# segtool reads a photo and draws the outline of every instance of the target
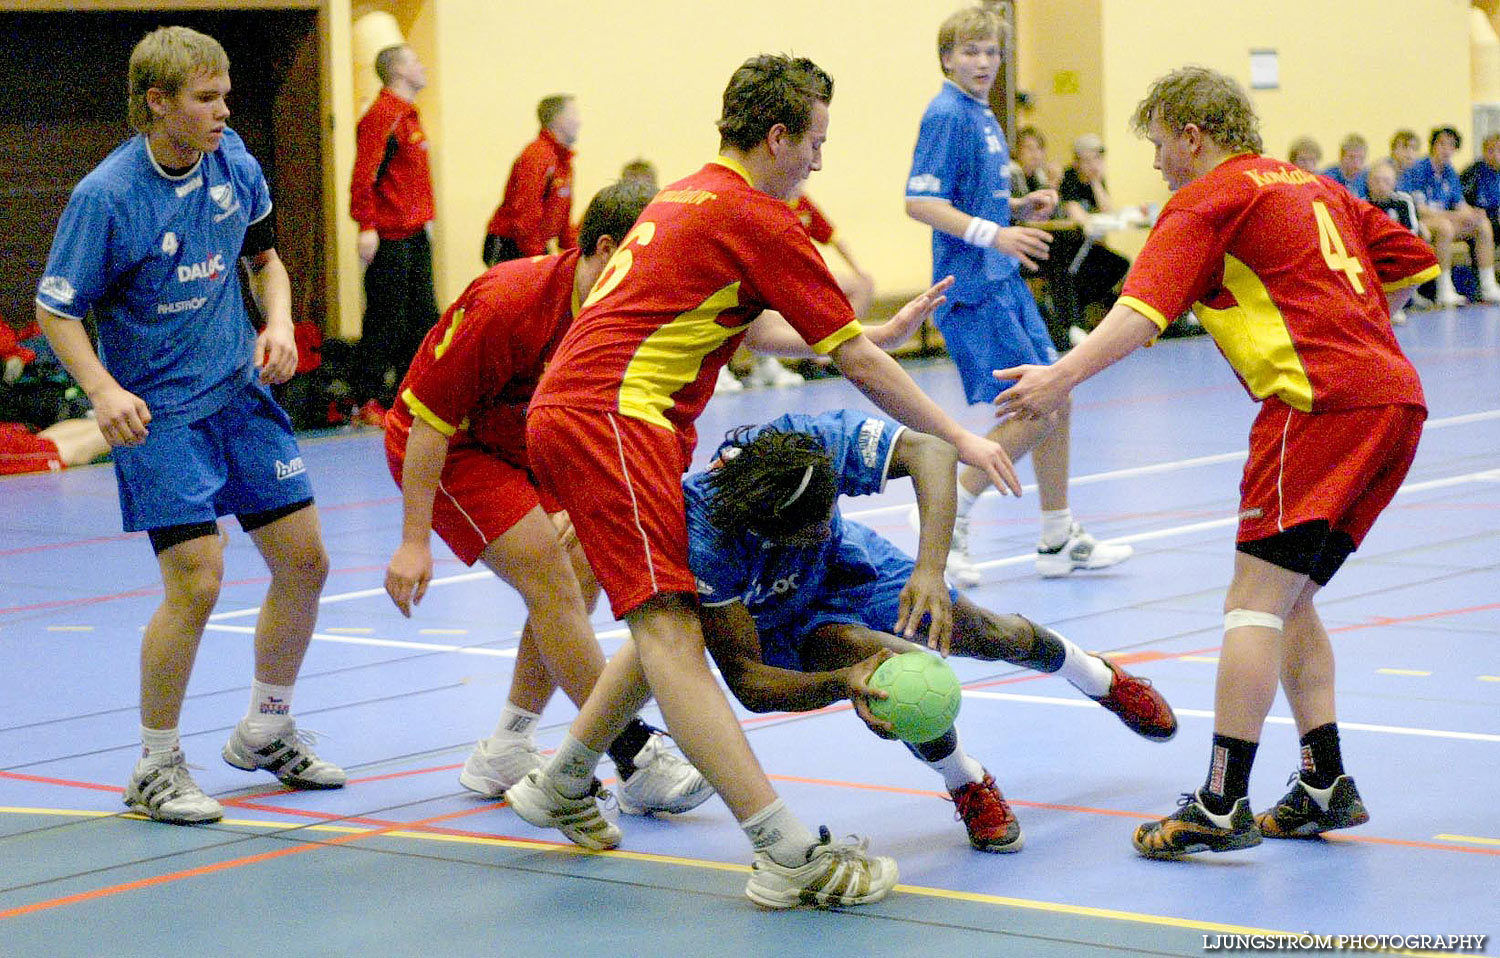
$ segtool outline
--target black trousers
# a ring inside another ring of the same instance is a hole
[[[355,398],[361,402],[374,399],[387,406],[393,401],[397,387],[426,334],[439,318],[433,283],[431,247],[426,231],[422,230],[409,238],[398,240],[381,240],[374,258],[365,270],[364,285],[366,301],[362,332],[350,378]]]
[[[513,238],[491,234],[487,234],[483,245],[482,256],[486,268],[492,267],[500,262],[521,258],[522,254],[520,249]]]

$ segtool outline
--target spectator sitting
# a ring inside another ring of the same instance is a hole
[[[1056,164],[1049,161],[1046,151],[1046,141],[1042,133],[1035,126],[1026,126],[1017,131],[1016,138],[1016,151],[1014,165],[1021,175],[1012,177],[1011,184],[1012,196],[1019,199],[1036,190],[1056,188],[1060,180],[1061,172]]]
[[[1407,170],[1421,157],[1420,139],[1415,132],[1409,129],[1401,129],[1394,133],[1390,142],[1390,157],[1397,175],[1398,184]]]
[[[1367,175],[1368,202],[1384,211],[1391,218],[1416,234],[1421,235],[1418,216],[1414,202],[1409,194],[1396,190],[1397,178],[1394,162],[1389,158],[1381,158],[1371,165]],[[1406,322],[1405,309],[1399,309],[1391,315],[1393,323],[1400,325]]]
[[[1340,183],[1355,196],[1362,199],[1367,199],[1367,178],[1368,172],[1365,168],[1365,163],[1368,152],[1368,143],[1361,135],[1354,133],[1347,136],[1340,145],[1339,162],[1323,170],[1322,174]]]
[[[1451,162],[1453,154],[1461,144],[1461,136],[1452,126],[1434,128],[1429,139],[1429,156],[1413,164],[1402,176],[1400,186],[1415,199],[1420,220],[1430,233],[1441,272],[1437,280],[1437,305],[1447,307],[1463,305],[1467,300],[1456,291],[1452,276],[1453,244],[1455,240],[1471,240],[1480,296],[1487,302],[1500,302],[1500,289],[1494,273],[1494,235],[1488,216],[1465,201],[1459,176]]]
[[[1481,158],[1465,169],[1460,177],[1465,201],[1476,208],[1484,210],[1488,217],[1493,235],[1500,235],[1500,133],[1491,133],[1483,139]]]
[[[1099,243],[1088,233],[1091,214],[1112,212],[1114,208],[1104,178],[1104,146],[1099,135],[1089,133],[1078,137],[1073,143],[1074,163],[1065,170],[1059,188],[1060,208],[1064,217],[1080,226],[1080,234],[1060,234],[1055,238],[1051,254],[1045,266],[1052,288],[1054,319],[1050,331],[1058,349],[1065,349],[1090,326],[1085,317],[1086,307],[1093,306],[1107,307],[1113,304],[1115,288],[1129,270],[1129,260]]]
[[[1323,157],[1322,147],[1311,136],[1301,136],[1294,140],[1289,148],[1288,160],[1294,165],[1310,173],[1317,173]]]

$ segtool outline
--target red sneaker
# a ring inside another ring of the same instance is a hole
[[[1108,695],[1093,699],[1108,710],[1116,714],[1127,727],[1141,736],[1154,741],[1165,741],[1172,738],[1177,730],[1177,721],[1172,709],[1161,694],[1153,688],[1150,680],[1133,676],[1107,658],[1095,656],[1103,660],[1114,675]]]
[[[376,400],[372,399],[367,401],[359,408],[357,418],[360,424],[380,428],[384,428],[387,409]]]
[[[982,782],[965,785],[951,793],[956,809],[956,818],[964,822],[972,846],[980,851],[1000,853],[1018,852],[1022,848],[1023,839],[1018,822],[991,775],[987,771]]]

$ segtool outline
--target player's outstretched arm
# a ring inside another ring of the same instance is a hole
[[[999,418],[1039,419],[1049,415],[1061,405],[1075,386],[1154,339],[1161,331],[1156,322],[1124,303],[1116,303],[1101,323],[1082,344],[1074,348],[1051,366],[1026,365],[993,371],[996,379],[1015,382],[994,400]]]
[[[404,616],[410,617],[415,606],[422,600],[433,575],[433,563],[430,545],[433,504],[448,450],[449,439],[419,416],[413,419],[407,443],[402,474],[403,506],[402,540],[388,565],[385,583],[387,593]]]
[[[927,640],[929,646],[946,657],[951,642],[952,626],[951,598],[944,575],[956,510],[956,473],[957,451],[950,443],[911,429],[901,433],[892,456],[890,476],[911,476],[915,492],[920,523],[919,540],[914,572],[900,594],[898,619],[892,630],[908,639],[913,639],[925,619],[928,623]]]
[[[1000,445],[965,430],[917,386],[903,368],[865,336],[857,335],[835,347],[832,355],[842,373],[879,408],[907,426],[942,438],[956,447],[961,461],[984,470],[996,488],[1007,489],[1019,497],[1021,486],[1010,459]]]
[[[758,713],[777,711],[811,711],[866,693],[863,685],[874,666],[859,676],[858,667],[820,672],[800,672],[766,665],[763,661],[759,638],[753,618],[741,602],[733,602],[725,605],[699,608],[699,616],[706,646],[731,692],[746,708]],[[885,696],[875,691],[876,698]]]
[[[907,303],[887,321],[881,324],[866,326],[864,330],[866,336],[883,350],[889,351],[900,348],[946,300],[945,292],[954,284],[954,277],[947,276]]]

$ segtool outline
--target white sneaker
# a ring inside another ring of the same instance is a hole
[[[969,517],[956,517],[945,568],[947,578],[956,588],[970,588],[979,584],[982,576],[969,555]],[[918,507],[912,506],[908,513],[908,520],[911,527],[920,534],[920,513]]]
[[[758,355],[750,372],[746,377],[745,385],[752,387],[767,388],[777,388],[803,385],[805,381],[801,376],[789,369],[774,357],[765,355]]]
[[[1487,303],[1500,303],[1500,287],[1492,277],[1488,283],[1481,279],[1479,286],[1480,295],[1482,300]]]
[[[481,739],[471,752],[459,777],[460,785],[488,798],[498,799],[529,772],[542,767],[543,760],[538,748],[530,740],[519,740],[496,743],[490,739]]]
[[[1133,547],[1125,544],[1099,542],[1086,532],[1080,524],[1075,522],[1072,526],[1068,539],[1056,547],[1047,547],[1039,542],[1035,566],[1038,573],[1044,577],[1061,577],[1079,569],[1101,569],[1120,563],[1133,555]]]
[[[174,824],[193,824],[215,822],[223,817],[223,807],[199,787],[190,776],[182,752],[174,749],[172,758],[165,763],[137,764],[123,793],[123,802],[134,811],[156,821]]]
[[[1392,324],[1397,326],[1404,325],[1409,321],[1405,309],[1398,309],[1392,315]]]
[[[506,801],[522,819],[539,828],[556,828],[575,844],[595,850],[611,849],[618,845],[622,836],[620,829],[606,817],[600,804],[611,796],[595,782],[590,792],[579,798],[569,798],[559,793],[541,769],[527,773],[518,783],[506,791]]]
[[[298,789],[334,789],[343,787],[348,778],[343,769],[318,757],[310,748],[317,739],[317,734],[309,730],[299,730],[294,720],[289,720],[264,744],[253,744],[246,735],[244,720],[237,725],[222,751],[222,756],[229,765],[248,771],[263,769],[271,772],[287,787]]]
[[[621,812],[633,815],[646,815],[654,812],[669,813],[682,813],[697,807],[714,794],[713,786],[684,758],[667,750],[664,744],[665,736],[654,732],[634,758],[635,771],[618,789],[617,798]]]
[[[827,828],[821,827],[819,842],[808,850],[806,863],[794,868],[780,865],[763,852],[756,852],[746,890],[747,897],[764,908],[782,909],[805,905],[826,908],[866,904],[879,901],[887,895],[898,879],[898,868],[893,858],[867,855],[867,838],[834,843]]]
[[[1412,309],[1419,310],[1426,310],[1434,307],[1434,302],[1414,290],[1410,300],[1409,305]]]
[[[1075,347],[1082,344],[1089,337],[1089,332],[1077,325],[1071,325],[1068,330],[1068,338],[1071,345]]]
[[[715,385],[714,393],[723,393],[740,392],[744,390],[744,385],[730,370],[727,365],[720,368]]]
[[[1462,306],[1468,303],[1467,299],[1456,291],[1451,278],[1445,277],[1440,277],[1437,282],[1437,290],[1435,302],[1438,307],[1447,308]]]

